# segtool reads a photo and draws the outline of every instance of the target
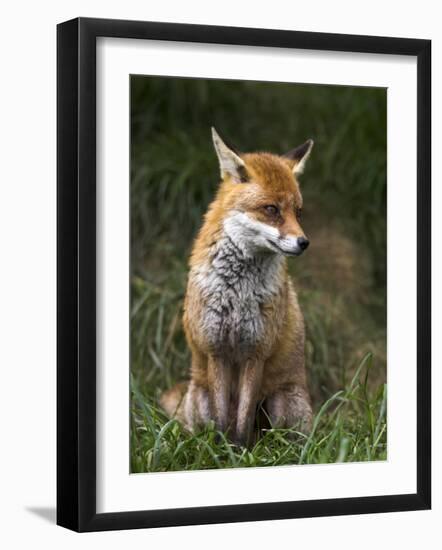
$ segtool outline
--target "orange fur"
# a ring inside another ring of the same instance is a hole
[[[226,217],[233,211],[245,212],[249,218],[276,228],[282,236],[305,237],[299,219],[302,197],[293,169],[297,161],[267,153],[241,154],[247,176],[247,183],[236,183],[230,174],[225,174],[218,191],[204,218],[204,222],[195,241],[190,258],[190,271],[185,301],[183,322],[187,341],[192,353],[190,384],[177,386],[163,395],[162,404],[168,414],[181,420],[189,429],[194,430],[209,420],[214,420],[218,429],[228,431],[232,439],[241,445],[251,443],[257,403],[262,400],[273,425],[295,427],[305,431],[311,429],[312,413],[304,363],[304,322],[292,281],[289,277],[285,257],[276,273],[274,284],[278,290],[266,301],[260,303],[260,314],[264,328],[259,340],[246,354],[230,350],[225,353],[214,347],[203,327],[207,313],[207,296],[202,292],[197,274],[210,268],[218,244],[223,237]],[[268,214],[266,205],[278,205],[278,215]]]

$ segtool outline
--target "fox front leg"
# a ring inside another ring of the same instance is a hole
[[[262,381],[263,371],[263,362],[254,360],[249,360],[242,367],[240,373],[238,392],[239,395],[235,436],[235,441],[238,445],[247,446],[251,445],[255,421],[257,404],[259,399]]]
[[[217,357],[209,357],[208,365],[209,400],[212,413],[212,417],[215,422],[216,429],[223,432],[227,431],[229,424],[229,412],[231,389],[231,365]]]

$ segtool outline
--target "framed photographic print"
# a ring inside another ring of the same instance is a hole
[[[430,40],[79,18],[58,25],[58,422],[57,523],[76,532],[426,509],[430,508],[430,243]]]

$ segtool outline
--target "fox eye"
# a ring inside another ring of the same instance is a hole
[[[263,207],[265,208],[264,209],[268,215],[273,216],[275,216],[279,214],[279,209],[274,205],[267,205]]]
[[[296,217],[299,219],[301,218],[302,213],[302,209],[299,207],[298,206],[295,210]]]

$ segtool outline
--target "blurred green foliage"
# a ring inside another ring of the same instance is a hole
[[[137,389],[138,408],[141,394],[154,407],[160,391],[187,376],[190,360],[181,325],[181,310],[187,276],[187,257],[207,206],[214,196],[219,182],[219,171],[210,136],[210,127],[214,126],[242,152],[263,151],[283,153],[312,137],[316,144],[301,180],[304,203],[302,226],[312,242],[308,252],[290,264],[306,320],[307,333],[306,356],[311,388],[317,410],[335,392],[347,387],[363,357],[370,352],[373,358],[368,387],[377,395],[384,395],[386,362],[386,89],[277,83],[206,80],[179,78],[133,76],[131,82],[131,370]],[[356,409],[348,409],[348,418],[357,419]],[[337,437],[335,444],[339,447],[344,443]],[[151,407],[152,418],[159,418]]]
[[[283,153],[311,137],[315,142],[314,152],[305,176],[304,199],[312,221],[318,216],[323,224],[333,219],[351,231],[352,237],[366,244],[375,258],[373,268],[380,284],[385,281],[386,197],[386,89],[187,79],[132,77],[132,243],[136,259],[146,254],[158,238],[174,239],[174,245],[181,253],[188,248],[190,240],[201,223],[201,218],[218,185],[218,169],[210,135],[210,127],[214,126],[242,151],[265,151]]]

